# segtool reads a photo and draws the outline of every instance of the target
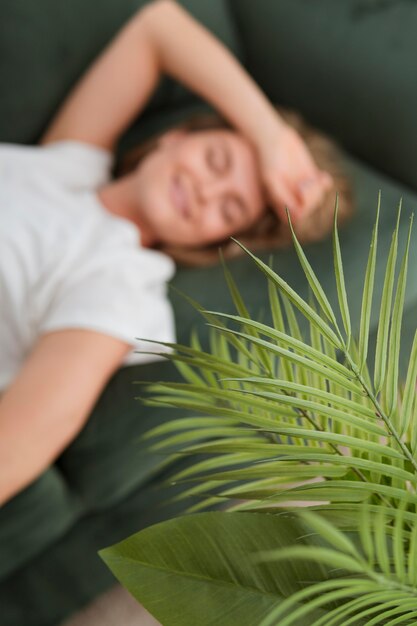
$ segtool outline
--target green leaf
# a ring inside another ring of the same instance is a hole
[[[394,532],[393,551],[395,567],[395,573],[398,580],[402,583],[406,584],[407,578],[407,574],[405,564],[406,560],[405,555],[405,547],[408,543],[404,531],[404,515],[406,507],[406,502],[401,502],[397,510],[395,521]]]
[[[253,565],[249,554],[291,544],[299,539],[304,532],[295,518],[279,517],[241,513],[237,514],[216,512],[200,514],[167,521],[146,529],[111,547],[101,551],[100,555],[116,577],[141,604],[166,626],[211,626],[216,623],[225,626],[251,626],[261,623],[264,617],[288,595],[297,590],[307,581],[322,580],[326,577],[325,569],[309,563],[273,563]],[[296,621],[297,626],[304,626],[302,621]]]
[[[374,525],[375,544],[377,560],[382,572],[387,576],[389,576],[391,572],[390,561],[390,557],[388,551],[386,527],[387,521],[383,509],[375,516]]]
[[[403,396],[401,410],[401,415],[400,434],[402,437],[409,428],[411,422],[413,403],[415,399],[416,393],[417,369],[417,331],[416,329],[414,336],[413,342],[411,350]],[[412,445],[412,450],[415,455],[416,446]]]
[[[397,254],[398,240],[399,223],[401,212],[401,201],[400,203],[396,227],[393,234],[387,263],[382,296],[381,301],[376,345],[375,360],[374,385],[376,394],[380,391],[384,383],[386,372],[388,333],[391,313],[391,307]]]
[[[224,416],[232,416],[236,418],[236,424],[243,423],[257,427],[261,431],[265,433],[275,433],[279,435],[286,436],[296,439],[298,438],[304,441],[312,440],[321,442],[323,444],[329,443],[335,446],[340,446],[349,449],[353,452],[367,452],[382,458],[391,459],[403,459],[402,454],[395,449],[383,445],[383,444],[371,441],[358,437],[352,437],[338,433],[312,430],[312,429],[304,428],[296,424],[292,427],[285,422],[280,422],[248,413],[244,414],[230,409],[222,409],[214,407],[209,411],[221,418]],[[281,443],[274,453],[278,455],[281,448]],[[224,450],[224,446],[220,445],[218,450]],[[314,447],[311,452],[317,453],[317,449]],[[210,444],[215,450],[215,444]],[[190,417],[191,420],[196,419]],[[156,434],[160,434],[159,430]]]
[[[348,350],[351,337],[351,324],[345,284],[344,273],[337,227],[338,203],[338,195],[336,198],[336,203],[334,215],[333,234],[333,247],[334,265],[337,289],[340,310],[346,334],[346,344]]]
[[[337,526],[342,527],[346,526],[347,529],[353,530],[358,528],[358,520],[361,525],[364,504],[369,512],[368,521],[369,519],[369,530],[372,537],[372,527],[371,525],[372,515],[377,514],[382,508],[386,518],[392,521],[396,519],[396,508],[390,505],[361,503],[352,515],[352,506],[347,504],[338,504],[336,509],[331,503],[320,507],[320,514],[333,523],[337,519]],[[404,511],[404,519],[407,523],[407,527],[413,527],[416,520],[415,513],[408,511]],[[365,547],[362,538],[362,527],[360,527],[360,535],[362,546],[365,552]],[[403,498],[408,502],[408,496],[403,494]],[[368,562],[372,563],[374,559],[368,558]],[[346,521],[346,525],[342,523]]]
[[[338,550],[352,556],[357,561],[362,560],[355,546],[349,538],[324,519],[315,513],[304,511],[299,513],[300,517],[306,524],[310,528],[319,534],[325,541]]]
[[[231,320],[255,329],[261,334],[271,338],[275,340],[284,346],[289,347],[301,354],[336,371],[349,380],[353,380],[355,378],[353,373],[344,365],[338,362],[337,360],[318,350],[301,339],[301,335],[297,326],[293,327],[296,322],[294,317],[290,318],[291,330],[292,334],[288,334],[270,327],[255,320],[249,320],[234,315],[222,313],[216,313],[219,317]],[[230,332],[234,332],[233,329],[226,329]],[[292,310],[292,307],[287,310]]]
[[[367,581],[362,579],[354,580],[338,579],[340,580],[331,580],[312,585],[292,595],[270,612],[270,613],[260,624],[260,626],[291,626],[296,623],[297,619],[303,618],[306,626],[305,615],[311,615],[309,622],[313,617],[310,612],[324,605],[328,605],[336,600],[340,600],[357,595],[357,594],[375,590],[375,585],[367,583]],[[309,596],[318,596],[310,601]]]
[[[256,397],[274,401],[280,404],[294,407],[303,410],[310,411],[314,414],[323,415],[330,417],[335,421],[339,421],[344,424],[351,424],[358,428],[381,435],[385,434],[382,428],[378,425],[362,418],[336,408],[325,405],[319,403],[294,396],[263,391],[258,391],[260,392],[240,390],[243,395],[249,394]]]
[[[190,366],[183,362],[179,359],[175,359],[175,363],[178,370],[181,374],[184,379],[188,382],[201,387],[205,387],[206,383]]]
[[[316,398],[322,400],[330,406],[338,406],[347,409],[350,413],[364,418],[368,418],[375,423],[375,410],[364,405],[339,395],[339,396],[322,389],[316,387],[301,385],[297,383],[279,379],[270,379],[258,377],[243,377],[235,379],[225,379],[228,380],[238,380],[244,382],[252,383],[255,389],[259,389],[271,387],[277,387],[282,390],[284,390],[291,394],[298,393]]]
[[[275,285],[268,281],[268,289],[270,305],[274,328],[274,332],[278,332],[285,336],[285,326],[278,291]],[[280,359],[280,365],[284,377],[288,380],[293,380],[293,376],[291,364],[285,359]]]
[[[377,625],[391,623],[384,621],[392,615],[402,613],[401,619],[403,623],[409,624],[408,619],[409,614],[407,604],[407,599],[409,602],[409,596],[403,593],[399,595],[397,591],[393,592],[388,592],[385,590],[373,593],[369,593],[361,599],[364,606],[369,606],[366,609],[355,613],[351,618],[343,621],[343,626],[355,626],[359,623],[364,623],[363,618],[368,618],[366,622],[367,626],[371,624]],[[350,605],[356,604],[356,600],[345,604]],[[373,619],[369,619],[370,615],[378,613]],[[384,601],[388,598],[392,598],[388,602]],[[377,606],[373,605],[378,602]],[[403,619],[407,619],[406,623]],[[415,607],[415,602],[412,603]],[[359,602],[356,606],[359,607]],[[390,608],[394,606],[394,609]]]
[[[231,437],[235,435],[240,438],[239,441],[246,439],[251,447],[258,441],[261,442],[265,439],[261,437],[257,438],[255,434],[247,429],[242,428],[218,426],[219,427],[209,427],[195,431],[187,431],[176,434],[169,437],[165,437],[164,440],[154,444],[150,448],[151,451],[157,451],[163,449],[175,447],[180,451],[184,448],[184,444],[189,444],[192,442],[216,438],[216,442],[221,437]]]
[[[221,257],[222,261],[223,270],[231,296],[237,311],[241,318],[251,319],[250,318],[249,312],[246,307],[242,297],[233,278],[224,261],[223,257]],[[266,372],[272,375],[271,364],[265,352],[256,346],[255,352],[259,359],[265,368]],[[258,333],[253,328],[253,326],[248,326],[248,334],[258,337]],[[245,323],[243,328],[246,328]]]
[[[313,372],[309,372],[308,377],[307,385],[315,388],[323,392],[330,391],[329,386],[329,382]],[[323,352],[323,348],[322,335],[317,331],[316,327],[312,324],[310,324],[310,343],[313,349],[317,351],[322,354]],[[329,425],[326,420],[324,427],[327,429]],[[309,304],[312,305],[312,298]]]
[[[258,463],[260,458],[264,460],[272,457],[277,459],[277,452],[273,444],[265,444],[261,445],[249,442],[245,444],[240,441],[231,440],[229,445],[218,441],[207,445],[204,449],[205,452],[222,452],[221,457],[206,459],[176,473],[172,479],[179,480],[205,472],[216,471],[229,465],[243,463],[249,464],[253,462]],[[398,470],[394,467],[359,458],[351,458],[344,456],[339,456],[334,451],[332,455],[324,448],[314,448],[312,452],[307,445],[280,445],[278,458],[285,460],[298,460],[324,462],[374,470],[378,468],[381,475],[385,467],[388,474],[392,474]],[[414,520],[411,514],[406,514],[406,520]],[[244,457],[243,452],[251,452]],[[275,475],[280,475],[278,470]]]
[[[232,238],[254,261],[256,265],[260,268],[270,281],[272,281],[280,290],[302,313],[305,317],[315,324],[321,333],[332,343],[337,347],[341,348],[340,340],[329,325],[324,322],[318,315],[284,280],[240,243],[236,240]]]
[[[141,352],[143,353],[156,355],[173,362],[178,361],[190,364],[203,369],[208,369],[223,374],[226,372],[241,371],[243,375],[248,374],[252,374],[253,370],[243,367],[220,355],[218,356],[205,352],[199,352],[192,348],[169,342],[160,342],[148,340],[146,341],[163,346],[174,352]],[[149,387],[149,380],[142,383],[139,381],[135,381],[136,384],[144,384]],[[250,354],[249,349],[247,354]]]
[[[333,569],[342,569],[354,573],[363,573],[363,566],[356,558],[343,554],[336,550],[322,547],[317,548],[302,546],[294,546],[288,548],[259,553],[259,561],[262,562],[293,560],[294,559],[304,561],[311,559],[317,563],[321,563],[326,565]]]
[[[375,603],[383,603],[387,596],[386,590],[366,594],[353,600],[345,602],[333,610],[328,612],[327,615],[315,621],[311,626],[338,626],[342,623],[346,626],[352,623],[356,625],[363,622],[363,618],[367,617],[372,614],[381,610],[381,604],[374,606]],[[351,614],[351,619],[346,619]],[[343,622],[339,621],[343,618]]]
[[[171,286],[172,290],[180,294],[193,308],[197,310],[204,319],[209,323],[216,325],[221,325],[221,321],[219,321],[215,314],[205,310],[198,302],[175,288]],[[245,356],[250,363],[254,360],[253,356],[243,342],[239,341],[236,337],[230,336],[229,340],[234,347],[235,347],[239,354]],[[180,345],[154,341],[144,340],[150,343],[158,343],[161,345],[166,345],[183,350],[187,348]]]
[[[405,594],[396,593],[390,602],[383,603],[380,608],[389,608],[393,606],[395,607],[393,609],[380,611],[378,615],[374,619],[367,621],[367,626],[378,626],[382,623],[386,626],[394,626],[394,624],[402,624],[410,626],[414,626],[415,622],[408,621],[413,618],[417,613],[416,608],[417,604],[415,599],[411,599]],[[388,618],[394,615],[398,615],[399,612],[400,616],[394,620],[386,621]],[[388,597],[393,595],[391,592]]]
[[[394,302],[389,341],[389,356],[387,368],[387,378],[385,384],[386,406],[388,414],[391,414],[397,405],[398,374],[401,337],[401,328],[403,313],[406,283],[407,277],[408,257],[413,219],[411,217],[406,247],[399,275],[397,288]]]
[[[210,480],[227,480],[254,479],[261,476],[275,476],[278,482],[283,475],[288,483],[293,476],[293,482],[299,478],[301,474],[308,474],[312,477],[317,476],[342,476],[347,473],[348,468],[357,468],[369,472],[374,472],[376,476],[382,477],[386,476],[401,477],[403,481],[411,478],[415,484],[416,478],[411,474],[392,466],[365,459],[344,456],[336,453],[328,454],[323,450],[310,452],[308,447],[298,446],[299,452],[292,452],[289,448],[286,453],[279,448],[280,460],[268,461],[271,456],[277,457],[277,453],[273,453],[274,444],[260,444],[255,441],[245,441],[237,439],[223,444],[221,441],[193,446],[192,451],[196,453],[220,452],[224,453],[250,451],[254,453],[251,460],[247,460],[248,466],[244,469],[224,472],[220,474],[210,474]],[[197,466],[194,466],[175,475],[176,479],[186,476],[191,476],[197,473]],[[220,457],[211,469],[216,469],[222,465],[224,457]],[[287,467],[284,463],[298,461],[297,465]],[[304,465],[309,462],[320,463],[320,465]],[[206,477],[197,476],[197,480],[205,480]],[[336,466],[343,466],[342,470],[337,471]],[[321,463],[331,463],[323,467]],[[352,481],[353,485],[358,481]]]
[[[321,500],[325,501],[330,500],[334,502],[356,502],[363,501],[376,492],[389,498],[396,499],[400,499],[405,496],[403,491],[389,486],[369,482],[363,483],[358,481],[354,481],[333,479],[328,481],[310,483],[292,488],[269,499],[275,502],[286,500],[304,500],[308,501],[313,500]],[[410,500],[415,506],[417,503],[417,497],[414,493],[409,495]],[[381,546],[383,545],[383,541],[381,541]]]
[[[417,587],[417,524],[415,519],[412,529],[411,536],[409,547],[408,554],[407,571],[407,583],[413,587]]]
[[[360,517],[359,530],[361,542],[364,552],[367,557],[369,566],[373,564],[375,555],[374,546],[373,536],[371,528],[370,506],[368,502],[365,502],[362,507]]]
[[[337,330],[337,322],[333,310],[305,254],[301,246],[298,241],[294,231],[288,209],[286,209],[287,217],[295,249],[300,262],[311,289],[320,307],[325,315]]]
[[[208,385],[217,386],[217,379],[212,369],[206,366],[199,368],[202,376],[205,380]],[[191,334],[191,338],[190,343],[191,347],[199,354],[203,353],[203,352],[197,332],[194,329]],[[194,368],[198,364],[193,363]]]
[[[147,431],[141,436],[141,441],[163,435],[171,434],[180,430],[200,430],[198,429],[214,426],[221,426],[225,427],[230,426],[234,426],[238,423],[236,419],[229,419],[222,417],[195,417],[189,416],[189,417],[168,421],[158,425],[152,429]]]
[[[359,395],[363,395],[363,390],[356,381],[352,381],[338,373],[336,368],[332,369],[323,365],[312,359],[304,357],[294,352],[282,348],[270,342],[257,338],[251,336],[232,329],[218,329],[223,332],[232,333],[264,347],[269,351],[276,354],[282,358],[285,358],[300,367],[317,372],[326,378],[342,384],[347,389]]]
[[[359,362],[361,371],[365,364],[367,356],[369,339],[369,330],[371,314],[373,295],[374,281],[377,249],[380,206],[381,196],[379,192],[377,211],[371,242],[364,282],[360,322],[359,348]]]
[[[262,459],[258,462],[244,469],[232,470],[210,474],[210,481],[225,481],[246,479],[249,480],[267,477],[276,477],[277,485],[281,482],[289,482],[289,477],[293,477],[294,481],[303,480],[309,480],[316,477],[334,477],[342,478],[346,473],[346,468],[329,465],[296,464],[287,463],[285,458],[280,461],[269,461],[267,462]]]
[[[412,405],[411,428],[411,448],[413,456],[413,460],[415,458],[417,449],[417,394],[415,394],[414,399]]]

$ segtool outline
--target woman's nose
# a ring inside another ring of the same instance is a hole
[[[199,181],[198,190],[199,199],[204,202],[208,202],[219,197],[219,196],[223,195],[231,190],[231,184],[229,180],[221,178],[212,178],[210,179],[206,179],[202,181]]]

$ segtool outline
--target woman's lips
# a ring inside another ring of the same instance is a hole
[[[184,219],[190,219],[190,214],[188,199],[184,187],[181,183],[180,177],[177,175],[175,175],[172,180],[171,189],[171,199],[174,205],[180,213]]]

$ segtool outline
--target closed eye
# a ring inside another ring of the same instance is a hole
[[[230,154],[225,145],[221,143],[217,143],[209,146],[206,152],[206,159],[207,163],[211,170],[218,174],[222,175],[228,172],[230,168],[231,162]]]

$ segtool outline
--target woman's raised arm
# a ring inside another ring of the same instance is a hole
[[[280,120],[272,106],[257,85],[223,44],[173,0],[157,0],[143,8],[129,21],[93,64],[71,93],[42,139],[42,144],[64,138],[81,140],[109,149],[113,147],[122,133],[141,111],[154,90],[162,73],[172,76],[211,103],[239,130],[256,145],[277,130]]]
[[[284,123],[262,91],[227,48],[173,0],[156,0],[135,14],[99,57],[71,93],[41,141],[46,143],[64,139],[72,139],[86,142],[111,150],[123,132],[141,111],[164,73],[178,80],[212,104],[251,142],[258,154],[261,174],[271,201],[280,212],[285,204],[299,213],[311,211],[330,182],[321,176],[302,140]]]

